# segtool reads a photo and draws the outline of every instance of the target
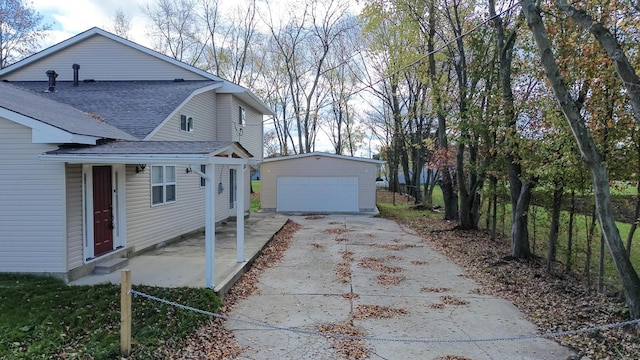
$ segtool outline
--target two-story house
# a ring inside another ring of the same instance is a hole
[[[214,233],[215,223],[231,217],[238,218],[238,234],[242,235],[243,220],[249,206],[249,164],[262,161],[263,116],[272,114],[271,110],[247,89],[97,28],[93,28],[1,70],[0,72],[0,124],[0,272],[49,273],[70,281],[91,272],[97,261],[111,257],[128,256],[189,233],[205,228],[208,246]]]

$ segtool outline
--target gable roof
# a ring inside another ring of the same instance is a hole
[[[98,115],[106,120],[105,122],[132,135],[138,139],[143,139],[155,129],[177,108],[195,92],[207,90],[220,86],[220,82],[205,80],[203,81],[185,81],[181,82],[167,81],[125,81],[80,83],[79,86],[73,86],[73,82],[57,82],[55,92],[42,92],[48,88],[48,82],[10,82],[15,85],[52,100],[72,106],[85,112]]]
[[[71,134],[102,138],[129,140],[133,141],[134,137],[115,127],[98,120],[83,112],[68,105],[62,104],[35,93],[4,83],[0,83],[0,108],[5,109],[4,115],[8,118],[33,128],[35,123],[25,124],[24,120],[31,119],[40,123],[48,125],[53,128],[62,130]]]
[[[357,157],[348,156],[321,152],[312,152],[310,153],[306,153],[294,155],[276,157],[272,158],[264,159],[263,163],[282,161],[290,160],[295,159],[300,159],[310,157],[324,157],[338,159],[343,160],[364,162],[378,164],[384,164],[385,161],[380,160]]]
[[[79,34],[32,55],[0,70],[0,78],[4,77],[10,73],[42,59],[50,55],[54,54],[94,36],[102,36],[124,45],[131,47],[153,57],[157,58],[204,77],[213,81],[222,81],[223,83],[218,92],[223,93],[235,94],[249,105],[266,115],[274,115],[273,111],[262,101],[255,96],[252,92],[245,88],[193,66],[187,64],[153,50],[136,43],[113,34],[97,27],[94,27]]]

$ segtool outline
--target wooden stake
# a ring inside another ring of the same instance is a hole
[[[121,352],[123,356],[129,356],[131,349],[131,294],[130,292],[132,287],[131,282],[131,269],[126,269],[121,271],[121,327],[120,332]]]

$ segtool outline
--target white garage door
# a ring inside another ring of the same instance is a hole
[[[277,211],[332,212],[359,212],[358,197],[358,177],[277,177]]]

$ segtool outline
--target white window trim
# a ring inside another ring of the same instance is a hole
[[[194,121],[193,117],[182,114],[180,116],[180,122],[179,127],[180,125],[180,131],[183,132],[192,133],[194,129]],[[183,129],[183,121],[184,119],[185,126]]]
[[[239,106],[239,117],[238,124],[244,126],[246,123],[246,111],[244,107],[243,106]]]
[[[177,165],[152,165],[150,173],[150,202],[152,207],[165,205],[177,202]],[[162,183],[153,183],[153,168],[161,166],[163,174]],[[163,202],[154,203],[153,194],[153,189],[158,186],[162,186],[163,196]],[[175,198],[171,201],[167,201],[167,192],[166,190],[168,185],[173,185],[175,190]],[[173,167],[174,171],[174,182],[167,182],[166,172],[167,167]]]

